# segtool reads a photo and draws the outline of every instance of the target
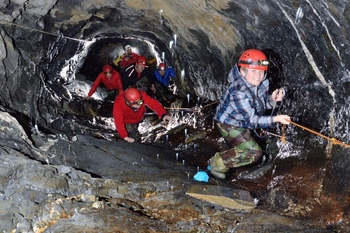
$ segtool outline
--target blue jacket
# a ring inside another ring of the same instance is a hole
[[[171,67],[167,67],[165,71],[164,77],[163,75],[162,77],[157,69],[154,73],[154,74],[157,80],[158,81],[163,84],[163,85],[167,87],[169,85],[170,79],[171,77],[175,77],[176,75],[176,74],[173,68]]]
[[[269,81],[266,79],[257,87],[248,83],[240,73],[236,64],[233,69],[231,69],[228,76],[230,85],[226,93],[220,98],[220,102],[217,107],[215,117],[214,115],[214,120],[218,122],[231,125],[240,128],[247,128],[251,129],[260,128],[267,128],[274,127],[273,116],[261,116],[267,109],[271,109],[274,103],[271,96],[268,95],[269,85]]]

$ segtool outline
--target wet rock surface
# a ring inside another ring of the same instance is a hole
[[[258,231],[263,232],[283,231],[292,232],[324,232],[324,228],[313,226],[313,221],[305,222],[271,212],[266,211],[261,207],[251,210],[237,210],[224,208],[218,205],[190,197],[185,193],[193,184],[210,185],[223,185],[234,186],[211,178],[209,183],[202,183],[194,180],[193,176],[196,172],[197,167],[181,162],[180,159],[186,159],[183,154],[177,161],[174,151],[158,145],[149,146],[141,144],[132,144],[122,141],[111,141],[78,134],[72,141],[64,137],[52,136],[37,151],[37,161],[9,146],[23,145],[23,141],[5,146],[2,139],[1,161],[1,176],[3,181],[1,188],[1,231],[8,232],[15,230],[21,232],[180,232],[254,232]],[[21,129],[14,119],[5,114],[7,118],[13,121],[7,129],[16,128],[20,131]],[[46,161],[40,161],[41,154],[50,154]],[[12,138],[7,137],[7,142]]]
[[[279,137],[269,136],[260,140],[265,154],[255,165],[230,170],[225,180],[210,178],[208,183],[195,182],[192,177],[199,169],[206,172],[207,160],[217,151],[227,148],[211,121],[217,99],[226,91],[227,74],[245,48],[256,47],[266,52],[271,64],[267,73],[273,88],[284,86],[287,97],[277,112],[290,114],[295,121],[327,136],[350,143],[348,129],[349,71],[349,6],[348,1],[290,1],[217,1],[183,0],[175,2],[131,0],[121,1],[6,1],[0,4],[0,74],[2,78],[0,98],[0,150],[1,154],[0,229],[4,232],[347,232],[349,219],[349,148],[293,126],[278,126],[270,131]],[[101,86],[91,100],[84,99],[101,66],[111,62],[121,54],[125,44],[131,44],[150,60],[164,60],[177,70],[178,106],[185,111],[170,110],[175,120],[166,127],[150,116],[142,126],[144,139],[143,144],[128,144],[116,136],[111,113],[112,102],[104,101],[107,91]],[[232,210],[188,196],[186,192],[192,185],[197,183],[246,190],[259,201],[254,210]],[[194,113],[192,106],[212,104],[199,113]]]
[[[1,176],[3,181],[1,188],[1,231],[8,232],[13,230],[25,232],[208,232],[332,232],[324,220],[310,214],[316,202],[310,199],[317,196],[317,187],[313,188],[314,194],[307,193],[310,189],[310,185],[319,185],[319,177],[305,177],[311,174],[301,165],[296,166],[298,171],[288,171],[291,167],[283,162],[274,162],[274,171],[269,170],[261,176],[248,180],[237,178],[238,174],[245,172],[247,168],[238,169],[230,172],[227,180],[218,180],[210,176],[208,183],[196,181],[193,177],[199,170],[209,173],[206,169],[206,161],[216,149],[212,144],[215,132],[207,132],[212,136],[207,138],[200,137],[193,140],[186,149],[178,149],[181,145],[180,141],[167,142],[131,144],[121,140],[115,140],[84,135],[77,135],[71,139],[61,135],[41,135],[40,148],[31,145],[22,128],[15,119],[6,113],[2,112],[1,122],[4,132],[11,130],[13,134],[3,135],[1,142]],[[229,189],[240,189],[250,191],[253,198],[257,200],[255,209],[229,209],[218,204],[192,197],[186,194],[192,185],[225,187]],[[274,184],[282,176],[290,177],[282,181],[292,183],[295,188],[289,184],[289,190]],[[200,131],[187,126],[192,135]],[[334,203],[330,203],[332,211],[329,216],[334,217]],[[37,142],[38,134],[34,131],[31,137]],[[276,169],[276,166],[286,166],[285,169]],[[334,229],[347,229],[337,225]],[[323,204],[319,211],[328,207]],[[197,149],[189,149],[195,145]],[[313,172],[315,167],[309,167]],[[309,203],[309,210],[305,203]],[[184,141],[180,136],[178,140]]]

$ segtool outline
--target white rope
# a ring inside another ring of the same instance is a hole
[[[88,43],[94,42],[94,40],[92,41],[85,40],[73,38],[72,37],[68,37],[52,33],[36,29],[24,26],[9,22],[1,20],[0,19],[0,24],[6,24],[15,26],[23,28],[34,31],[42,33],[51,35],[64,38],[66,39],[82,42],[90,42]]]

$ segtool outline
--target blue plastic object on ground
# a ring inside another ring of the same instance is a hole
[[[194,179],[198,181],[207,182],[208,182],[209,178],[209,177],[207,173],[203,171],[201,171],[197,172],[194,176]]]

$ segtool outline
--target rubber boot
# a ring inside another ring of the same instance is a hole
[[[225,173],[230,169],[225,166],[224,162],[219,153],[216,153],[214,157],[212,157],[209,161],[210,167],[210,171],[212,175],[216,177],[221,179],[225,179],[226,178],[226,174]]]
[[[272,164],[268,164],[264,166],[250,172],[244,172],[240,174],[239,174],[238,178],[240,179],[251,180],[256,180],[262,177],[267,174],[271,170],[272,166]]]

